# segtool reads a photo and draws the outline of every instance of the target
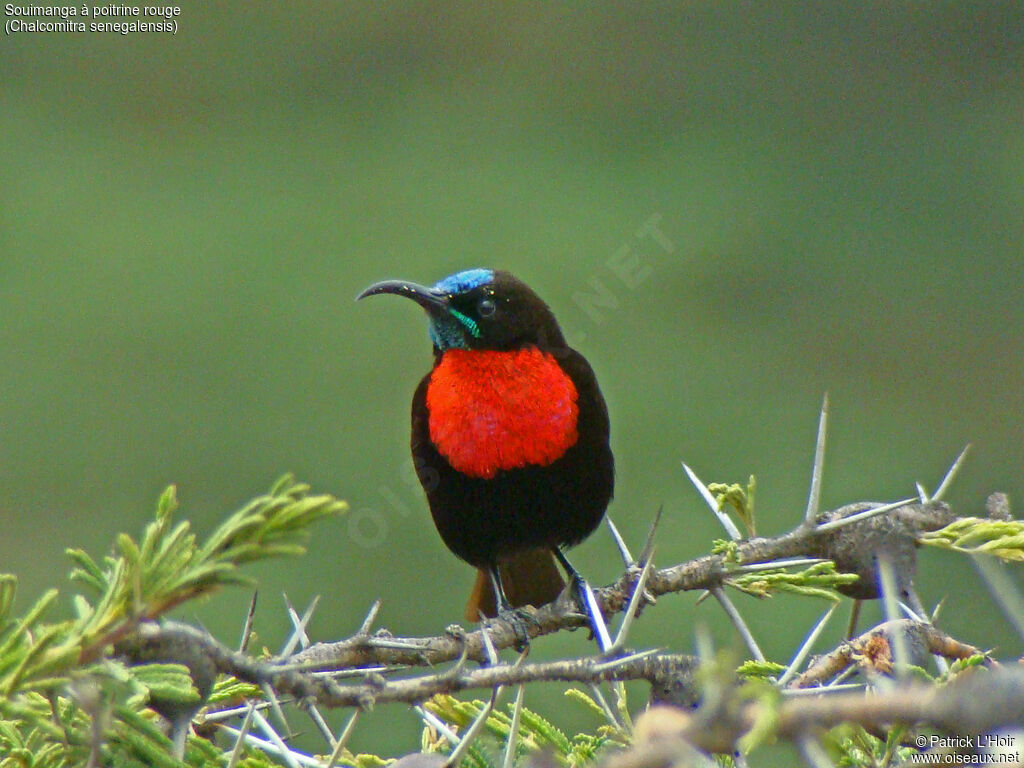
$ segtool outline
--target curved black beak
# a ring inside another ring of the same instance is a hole
[[[411,299],[429,311],[436,311],[447,307],[449,299],[448,294],[426,286],[402,280],[386,280],[371,285],[359,294],[355,299],[359,300],[369,296],[380,294],[394,294]]]

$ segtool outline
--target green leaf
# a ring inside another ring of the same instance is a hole
[[[582,704],[603,721],[606,719],[605,711],[593,698],[580,689],[574,688],[569,688],[563,693],[566,697]]]
[[[215,684],[208,700],[210,705],[218,705],[233,701],[260,696],[262,689],[254,684],[240,681],[232,677],[218,680]]]
[[[81,582],[101,593],[107,588],[107,575],[86,552],[80,549],[66,549],[65,553],[79,566],[72,570],[70,576],[71,580]]]
[[[733,563],[738,562],[738,542],[731,540],[714,539],[712,543],[711,553],[717,555],[722,555],[726,563]]]
[[[132,667],[132,672],[136,680],[146,687],[152,695],[166,701],[182,704],[197,704],[202,701],[201,695],[195,686],[187,665],[172,663],[148,663]]]
[[[970,553],[984,553],[994,555],[1002,559],[1012,561],[1024,561],[1024,521],[1016,520],[1009,521],[973,518],[961,518],[939,530],[922,534],[918,539],[924,544],[941,548]]]
[[[724,511],[726,507],[731,507],[746,529],[749,536],[756,536],[756,529],[754,513],[754,500],[756,488],[756,479],[754,475],[750,475],[746,489],[738,484],[709,483],[707,487],[709,492],[714,496],[719,511]]]
[[[736,671],[740,677],[751,678],[770,678],[784,671],[787,666],[775,662],[765,661],[748,660],[741,665]]]
[[[730,575],[723,579],[725,583],[747,594],[761,598],[766,598],[780,592],[786,592],[829,600],[835,602],[842,598],[836,591],[836,587],[853,583],[858,579],[856,574],[838,573],[832,561],[818,562],[800,571],[791,571],[784,568],[772,569]]]
[[[521,712],[521,720],[522,726],[533,734],[540,747],[549,746],[554,748],[562,755],[567,755],[570,751],[571,745],[568,739],[562,731],[540,715],[524,707]]]
[[[12,574],[2,573],[0,576],[0,629],[7,623],[10,612],[13,606],[16,594],[17,582],[17,577]]]
[[[158,520],[169,518],[178,507],[178,503],[176,495],[176,486],[172,484],[165,489],[158,501],[156,516]]]
[[[13,646],[22,640],[26,631],[34,625],[58,597],[58,590],[50,589],[30,608],[28,612],[16,625],[12,632],[0,646],[0,659],[7,655]]]

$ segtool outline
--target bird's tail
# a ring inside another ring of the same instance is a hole
[[[513,607],[529,605],[540,606],[555,599],[565,587],[565,582],[557,566],[553,553],[548,549],[538,548],[515,553],[499,560],[498,569],[506,595]],[[473,622],[479,621],[481,612],[488,617],[495,617],[497,613],[497,602],[489,575],[485,569],[478,569],[477,578],[466,608],[466,620]]]

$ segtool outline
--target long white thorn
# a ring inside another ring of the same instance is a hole
[[[625,614],[615,639],[609,650],[611,652],[617,651],[624,646],[638,606],[643,597],[647,581],[651,571],[651,561],[648,559],[636,583]]]
[[[292,729],[287,721],[279,700],[275,692],[268,682],[260,685],[264,695],[271,705],[270,710],[276,717],[284,728],[287,733],[292,734]],[[254,717],[258,716],[262,717],[257,709],[254,713]],[[259,718],[256,722],[259,723]]]
[[[333,733],[315,704],[309,703],[306,708],[310,717],[321,734],[332,749],[335,747],[336,743]]]
[[[377,598],[371,606],[359,629],[356,634],[359,635],[367,635],[369,632],[380,608],[382,604],[381,598]]]
[[[778,687],[784,687],[796,674],[798,670],[805,660],[830,619],[841,603],[835,602],[822,617],[808,636],[788,667],[778,679]]]
[[[790,558],[758,563],[751,563],[738,566],[730,570],[730,574],[738,574],[793,567],[815,565],[827,561],[821,558],[808,558]]]
[[[293,631],[279,654],[281,658],[286,658],[291,655],[297,645],[301,644],[304,649],[310,643],[305,630],[320,600],[320,595],[314,596],[303,616],[299,618],[286,594],[284,597],[289,615],[293,625]]]
[[[427,725],[435,729],[455,748],[460,744],[461,740],[459,736],[452,731],[446,723],[435,715],[419,705],[412,707],[424,722]]]
[[[602,709],[610,725],[616,728],[624,729],[624,725],[617,716],[615,712],[612,710],[597,683],[591,683],[590,687],[592,695]]]
[[[510,725],[507,743],[502,765],[503,768],[513,768],[516,750],[515,748],[520,726],[525,689],[525,685],[521,684],[517,688],[517,693]]]
[[[625,665],[639,659],[645,658],[662,652],[662,649],[657,648],[653,648],[637,652],[624,656],[611,659],[607,661],[595,663],[590,667],[591,671],[598,673],[621,666]]]
[[[920,598],[915,588],[910,586],[908,593],[909,606],[901,604],[904,610],[910,617],[927,624],[932,624],[931,619]],[[946,674],[949,670],[949,666],[945,658],[940,654],[933,654],[934,661],[940,674]]]
[[[755,640],[749,628],[746,624],[741,615],[720,585],[712,588],[710,592],[719,602],[732,622],[755,659],[762,662],[766,660]]]
[[[250,734],[242,734],[239,730],[229,726],[222,725],[221,729],[227,733],[264,752],[281,757],[288,765],[293,767],[304,766],[311,768],[323,768],[324,764],[320,759],[284,747],[283,749],[272,740],[262,739]]]
[[[933,500],[941,500],[955,478],[972,444],[967,444],[963,449],[949,469],[932,497]]]
[[[812,768],[834,768],[834,764],[821,744],[816,738],[810,735],[805,735],[798,739],[797,744],[798,748],[806,763]]]
[[[270,707],[270,702],[262,702],[257,704],[253,701],[244,705],[227,709],[216,710],[212,712],[204,713],[203,718],[203,723],[219,723],[222,721],[232,719],[239,716],[245,716],[250,708],[266,709]]]
[[[606,516],[605,521],[616,544],[625,567],[632,565],[634,561],[626,543],[612,520],[610,516]]]
[[[1017,586],[1004,570],[1002,562],[992,556],[984,555],[975,555],[970,559],[985,582],[990,592],[1007,619],[1013,626],[1020,637],[1024,639],[1024,600]]]
[[[915,481],[915,485],[918,495],[919,501],[923,504],[927,504],[930,500],[929,495],[923,485],[920,481]]]
[[[299,764],[296,760],[292,751],[284,742],[276,731],[265,717],[258,710],[253,710],[253,719],[257,726],[267,737],[270,741],[278,750],[279,756],[288,764],[289,768],[299,768]]]
[[[913,502],[916,498],[909,498],[879,506],[838,519],[823,523],[813,528],[815,532],[824,532],[839,528],[877,516],[901,507]]]
[[[781,691],[781,694],[786,697],[811,696],[820,696],[824,694],[855,690],[865,690],[866,686],[862,683],[846,683],[837,685],[819,686],[804,688],[787,688]]]
[[[356,708],[340,733],[328,762],[327,768],[334,768],[340,758],[341,753],[348,741],[361,710]]]
[[[249,604],[243,628],[239,645],[239,652],[244,653],[247,649],[252,629],[257,605],[258,593],[257,589],[253,594]]]
[[[685,462],[681,462],[684,470],[692,483],[721,523],[732,540],[740,540],[742,535],[737,527],[724,510],[720,510],[716,500],[707,487],[697,476],[693,470]]]
[[[490,698],[477,717],[463,733],[461,741],[450,754],[444,765],[457,766],[467,751],[471,743],[484,726],[504,689],[501,685],[494,687]]]
[[[829,405],[828,393],[824,395],[819,419],[811,481],[805,517],[805,521],[809,524],[816,518],[820,510],[821,484],[822,480]]]
[[[237,764],[241,757],[242,749],[246,739],[248,737],[252,722],[252,714],[257,705],[251,702],[246,707],[246,712],[239,729],[229,729],[237,736],[228,761],[227,768],[236,768]]]
[[[911,660],[907,643],[907,638],[897,623],[901,616],[896,575],[891,559],[884,554],[880,553],[877,558],[877,566],[882,595],[882,603],[886,619],[893,628],[890,638],[893,660],[893,676],[898,679],[905,679]]]
[[[600,650],[605,653],[611,648],[612,644],[606,623],[592,589],[586,580],[580,580],[585,603],[585,609],[590,618]]]
[[[805,690],[820,690],[839,689],[843,687],[843,681],[857,674],[859,670],[856,665],[850,665],[826,685],[819,688],[811,688]],[[854,684],[848,684],[864,687],[864,684],[858,683]]]
[[[649,527],[647,535],[639,557],[638,564],[645,564],[651,560],[653,553],[655,538],[663,512],[664,506],[660,505]]]
[[[399,639],[401,638],[390,639],[380,638],[371,636],[363,641],[367,645],[374,648],[385,649],[408,650],[425,650],[429,647],[427,643],[418,641]]]
[[[480,628],[482,642],[488,660],[488,664],[493,666],[498,664],[499,658],[488,629],[486,625],[485,619]]]

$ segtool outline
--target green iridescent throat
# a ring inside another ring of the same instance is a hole
[[[457,310],[449,308],[448,311],[454,317],[465,327],[474,338],[480,338],[480,331],[477,323],[471,318]]]

